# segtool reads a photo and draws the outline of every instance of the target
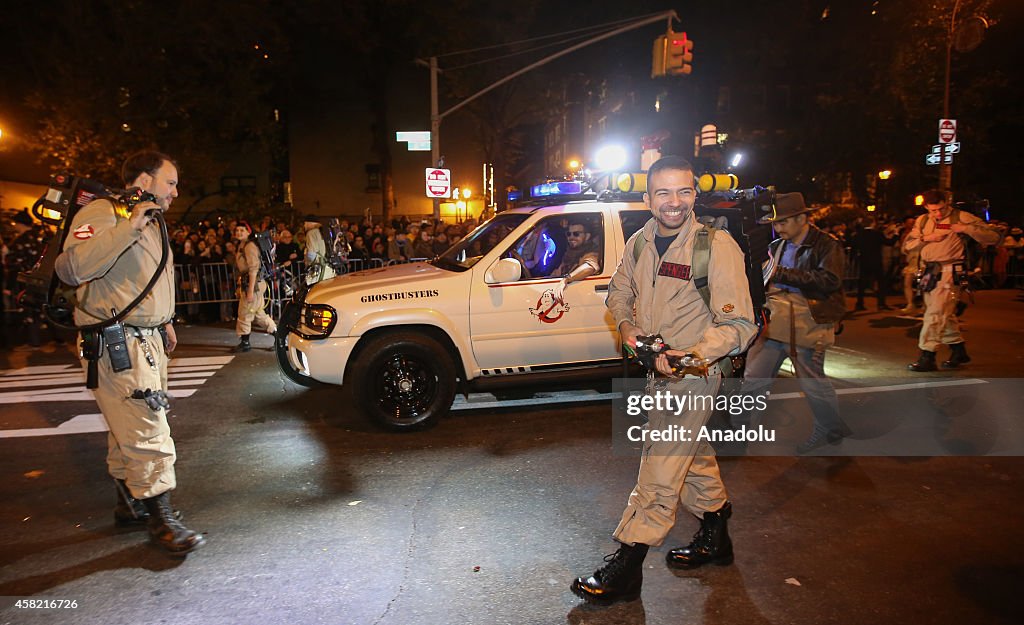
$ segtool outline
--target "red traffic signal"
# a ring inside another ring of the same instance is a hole
[[[693,41],[687,38],[686,32],[678,33],[670,31],[666,36],[667,40],[667,56],[665,64],[665,73],[673,75],[687,75],[691,73],[692,69],[691,63],[692,59]]]

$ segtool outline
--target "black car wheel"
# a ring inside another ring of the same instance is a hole
[[[456,371],[450,354],[434,339],[424,334],[410,331],[388,333],[374,338],[360,350],[360,354],[352,365],[353,391],[362,409],[372,420],[389,429],[396,430],[422,429],[432,426],[449,411],[456,390]]]

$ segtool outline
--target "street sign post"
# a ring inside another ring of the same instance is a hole
[[[939,125],[938,142],[941,144],[949,144],[956,141],[956,119],[939,119]]]
[[[956,154],[960,152],[960,142],[954,142],[948,144],[937,144],[932,146],[931,151],[932,154],[940,154],[943,150],[943,146],[945,145],[945,154]]]
[[[926,155],[926,165],[936,165],[940,164],[940,154],[936,153],[933,153]],[[946,153],[944,163],[948,165],[953,163],[953,155],[949,153]]]
[[[449,198],[451,193],[451,173],[449,169],[431,168],[425,168],[426,197],[431,198]]]

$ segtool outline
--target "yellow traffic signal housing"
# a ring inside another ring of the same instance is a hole
[[[652,64],[651,77],[655,78],[666,76],[666,59],[668,50],[667,45],[667,35],[661,35],[655,39],[652,52]]]
[[[679,33],[670,31],[665,35],[667,43],[667,54],[665,62],[665,73],[673,75],[689,75],[692,71],[692,58],[693,42],[687,36],[685,32]]]

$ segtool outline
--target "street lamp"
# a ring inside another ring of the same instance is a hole
[[[882,210],[887,211],[888,209],[887,194],[888,181],[892,175],[893,171],[886,169],[878,172],[878,177],[880,181],[879,205]]]

